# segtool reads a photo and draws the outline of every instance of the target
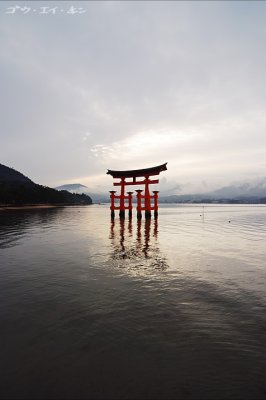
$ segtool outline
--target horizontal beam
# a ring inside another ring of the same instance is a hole
[[[120,186],[135,185],[139,185],[148,183],[149,184],[158,184],[159,182],[159,180],[151,180],[145,181],[147,180],[143,180],[138,182],[137,181],[135,182],[131,181],[129,182],[123,181],[125,182],[114,182],[113,185],[116,186]]]

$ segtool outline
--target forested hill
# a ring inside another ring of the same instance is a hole
[[[59,191],[55,189],[43,186],[35,183],[21,173],[0,163],[0,205],[11,205],[15,206],[20,205],[48,204],[59,205],[87,205],[92,204],[92,200],[89,195],[81,194],[73,194],[67,191]]]
[[[31,180],[21,173],[12,168],[6,166],[2,164],[0,164],[0,183],[4,183],[5,182],[9,183],[14,182],[21,183],[34,184]]]

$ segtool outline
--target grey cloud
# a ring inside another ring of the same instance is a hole
[[[248,152],[254,154],[265,145],[265,121],[263,117],[265,106],[265,65],[266,57],[264,49],[266,4],[262,3],[232,2],[74,2],[87,10],[86,14],[78,16],[57,15],[48,17],[49,21],[36,15],[10,17],[1,12],[1,74],[3,85],[1,104],[2,111],[0,140],[5,149],[3,162],[15,164],[30,176],[32,168],[43,183],[100,173],[111,160],[109,150],[115,149],[114,144],[142,132],[153,140],[152,131],[171,129],[178,135],[180,130],[194,139],[187,142],[174,144],[167,149],[164,157],[175,162],[194,157],[196,166],[198,158],[203,172],[207,176],[213,159],[220,159],[219,174],[223,172],[223,163],[228,163],[228,157],[241,165]],[[152,154],[146,149],[151,164],[161,157],[160,149]],[[193,174],[198,179],[194,169],[185,164],[184,179]],[[91,157],[98,145],[102,146],[98,157]],[[262,157],[258,158],[255,169],[262,167]],[[225,179],[231,178],[228,170],[224,168]],[[48,2],[52,4],[73,4],[70,2]],[[92,133],[83,140],[86,131]],[[2,2],[1,9],[5,7],[6,2]],[[252,169],[252,162],[247,167]]]

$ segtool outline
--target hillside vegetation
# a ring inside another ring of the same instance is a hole
[[[0,163],[0,205],[13,205],[42,204],[65,205],[87,205],[92,203],[90,196],[83,194],[73,194],[67,191],[59,191],[55,189],[37,184],[32,181],[21,173]]]

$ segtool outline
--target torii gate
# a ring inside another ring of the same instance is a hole
[[[150,176],[155,176],[160,174],[160,172],[167,170],[166,163],[164,164],[150,168],[136,170],[116,171],[108,169],[107,175],[108,173],[115,179],[120,179],[120,182],[114,182],[113,185],[121,187],[120,195],[115,195],[116,191],[110,191],[111,208],[111,217],[115,218],[115,210],[119,210],[119,214],[120,218],[125,218],[125,210],[129,210],[129,217],[132,217],[132,196],[133,192],[127,192],[128,195],[125,195],[125,186],[132,185],[145,185],[144,191],[144,195],[142,194],[142,190],[136,190],[137,194],[137,218],[139,219],[143,217],[141,211],[145,211],[145,218],[151,218],[151,211],[154,210],[154,218],[158,218],[158,191],[153,191],[154,195],[150,195],[149,188],[149,184],[158,184],[160,179],[150,179]],[[119,206],[115,206],[115,198],[120,200]],[[139,180],[135,179],[143,177],[145,179]],[[125,205],[125,200],[128,200],[128,205]],[[144,207],[142,204],[142,199],[144,199]],[[153,205],[151,205],[151,199],[153,199]],[[131,180],[126,180],[131,178]]]

